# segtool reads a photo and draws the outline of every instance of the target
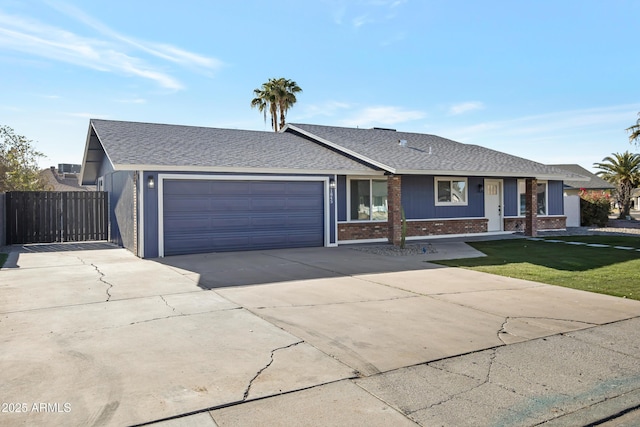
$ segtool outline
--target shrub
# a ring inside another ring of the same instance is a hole
[[[580,196],[581,226],[588,226],[595,225],[601,227],[607,224],[609,215],[611,212],[611,196],[608,192],[602,191],[588,191],[584,189],[580,189]]]

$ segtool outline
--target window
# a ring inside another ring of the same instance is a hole
[[[351,179],[349,187],[350,191],[350,220],[375,220],[386,221],[388,217],[387,184],[387,180],[361,179]]]
[[[467,197],[468,187],[466,178],[435,178],[436,198],[436,205],[467,205]]]
[[[540,182],[540,180],[537,184],[537,215],[547,215],[547,182],[544,181]],[[519,204],[519,212],[520,216],[524,216],[526,213],[526,189],[524,180],[518,180]]]

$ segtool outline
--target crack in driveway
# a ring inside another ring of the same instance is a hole
[[[430,364],[426,366],[456,375],[460,375],[471,379],[475,381],[481,381],[480,383],[460,392],[448,395],[445,399],[427,406],[410,411],[404,412],[408,415],[424,410],[430,409],[448,402],[459,396],[461,396],[474,390],[486,384],[492,383],[490,377],[491,373],[498,349],[493,348],[489,357],[489,364],[486,376],[483,380],[462,373],[452,372],[442,367],[434,366]],[[446,393],[446,390],[440,389],[442,391]]]
[[[94,268],[99,275],[100,275],[99,280],[103,283],[107,285],[107,287],[106,291],[107,297],[106,301],[108,302],[112,296],[110,292],[114,285],[106,280],[104,279],[106,275],[100,270],[98,266],[92,263],[90,265]]]
[[[185,314],[181,312],[178,312],[176,308],[169,304],[167,300],[165,299],[163,295],[159,295],[159,296],[168,308],[171,308],[173,312],[177,312],[181,315]]]
[[[285,346],[279,347],[275,349],[271,350],[269,362],[257,372],[254,376],[250,381],[247,387],[244,392],[242,401],[246,401],[250,392],[252,386],[255,381],[274,361],[274,355],[276,351],[287,349],[298,345],[305,341],[301,340]]]
[[[578,323],[590,326],[598,326],[598,324],[590,322],[569,319],[557,318],[541,316],[506,316],[504,322],[502,323],[500,328],[497,332],[497,337],[503,344],[507,345],[510,344],[503,339],[502,335],[508,335],[514,337],[522,338],[526,340],[532,339],[525,336],[521,336],[507,331],[506,327],[510,320],[532,319],[533,320],[545,320]],[[553,331],[552,335],[558,333]]]
[[[96,264],[92,263],[88,263],[82,258],[78,256],[74,257],[77,258],[84,265],[89,265],[95,269],[99,276],[99,281],[107,285],[107,287],[106,291],[107,297],[106,302],[109,302],[112,296],[110,292],[114,285],[105,279],[106,275],[100,269]]]

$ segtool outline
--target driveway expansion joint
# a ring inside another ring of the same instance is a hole
[[[244,392],[242,401],[246,401],[249,395],[251,387],[257,378],[268,368],[269,368],[274,361],[274,356],[277,351],[286,349],[291,348],[305,342],[301,340],[296,342],[295,342],[288,345],[279,347],[271,350],[270,355],[270,359],[268,363],[258,371],[255,375],[250,381],[247,387]]]
[[[282,308],[297,308],[320,307],[326,306],[345,305],[351,304],[372,303],[383,302],[407,299],[413,298],[417,298],[423,296],[418,294],[414,294],[410,295],[387,298],[346,301],[329,302],[314,304],[297,304],[293,305],[289,304],[285,305],[261,306],[255,307],[244,307],[248,310],[277,309]]]

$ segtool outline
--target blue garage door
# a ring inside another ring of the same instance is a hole
[[[228,181],[206,180],[165,180],[163,184],[164,246],[165,255],[171,255],[192,253],[324,246],[324,182],[286,181]]]

